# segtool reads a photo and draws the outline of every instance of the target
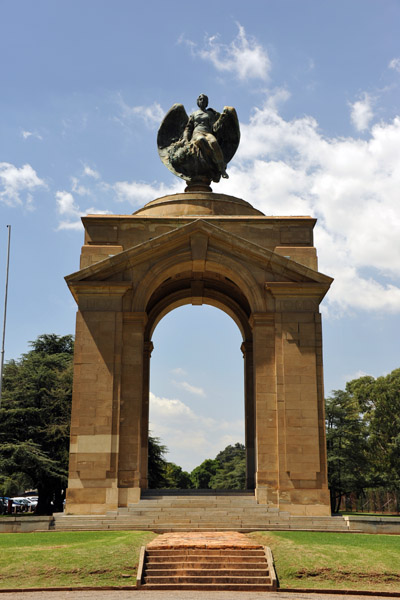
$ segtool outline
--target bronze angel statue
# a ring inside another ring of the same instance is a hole
[[[208,97],[201,93],[197,100],[198,110],[188,116],[182,104],[174,104],[164,118],[158,132],[157,142],[159,154],[162,161],[173,173],[188,182],[188,188],[209,186],[211,181],[218,182],[221,177],[228,178],[226,167],[238,148],[240,137],[239,123],[235,109],[231,107],[225,107],[222,114],[208,107]]]

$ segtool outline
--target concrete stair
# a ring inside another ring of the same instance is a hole
[[[69,515],[62,513],[55,514],[54,529],[60,530],[150,530],[159,533],[171,531],[232,531],[247,532],[261,530],[285,530],[348,531],[348,524],[343,517],[295,517],[284,511],[257,504],[253,491],[234,492],[203,490],[172,491],[166,490],[151,490],[142,493],[142,498],[138,503],[101,515]]]
[[[261,546],[257,548],[191,548],[145,549],[138,570],[137,586],[142,589],[157,590],[225,590],[248,591],[268,591],[276,589],[276,578],[271,555],[269,549]]]

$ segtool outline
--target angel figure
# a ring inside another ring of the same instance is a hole
[[[235,109],[231,107],[225,107],[222,114],[208,107],[208,97],[201,93],[197,100],[198,109],[188,117],[182,104],[174,104],[165,116],[158,133],[157,144],[160,157],[163,163],[175,174],[188,182],[187,190],[201,187],[207,188],[211,181],[218,182],[221,177],[228,178],[226,171],[226,166],[236,152],[240,138],[239,125]]]

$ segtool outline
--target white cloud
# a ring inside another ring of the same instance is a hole
[[[351,119],[353,124],[358,131],[365,131],[368,127],[373,117],[372,105],[372,101],[370,96],[366,93],[364,93],[362,99],[359,100],[350,105],[351,107]]]
[[[359,309],[375,311],[400,312],[400,217],[399,204],[400,174],[400,117],[396,117],[392,122],[375,124],[370,130],[369,139],[343,138],[329,138],[322,135],[315,120],[308,116],[287,121],[281,117],[274,101],[254,110],[249,123],[241,124],[242,138],[237,155],[228,170],[231,178],[220,183],[218,191],[242,197],[268,215],[315,215],[319,220],[315,230],[315,239],[320,261],[319,269],[336,279],[325,301],[325,309],[332,313]]]
[[[203,388],[198,387],[194,386],[189,383],[185,381],[172,381],[175,386],[185,390],[186,391],[192,394],[205,397],[205,392]]]
[[[23,205],[23,200],[20,196],[26,193],[25,202],[25,207],[31,209],[33,205],[33,200],[31,192],[36,188],[43,187],[47,187],[45,181],[39,178],[35,170],[28,163],[19,168],[12,164],[4,162],[0,162],[0,200],[8,206],[18,206]]]
[[[124,122],[133,118],[138,118],[144,121],[145,124],[150,128],[158,127],[165,115],[165,112],[162,108],[159,103],[155,102],[153,104],[146,106],[142,105],[136,106],[130,106],[125,102],[120,94],[118,96],[118,101],[121,111],[119,121]]]
[[[89,166],[84,164],[83,175],[96,179],[100,179],[100,175],[99,172],[93,169]]]
[[[132,205],[136,207],[140,207],[150,201],[165,195],[177,193],[182,191],[182,181],[177,179],[175,183],[170,186],[166,186],[163,184],[150,184],[142,182],[138,182],[134,181],[130,182],[124,181],[116,182],[112,187],[112,188],[116,194],[116,199],[119,201],[127,201]]]
[[[81,216],[88,214],[109,214],[110,211],[107,211],[91,207],[83,211],[76,202],[72,194],[66,191],[56,191],[56,199],[58,214],[65,218],[60,221],[57,230],[82,230]]]
[[[224,449],[229,444],[233,444],[237,442],[243,442],[244,434],[244,420],[230,421],[220,421],[209,417],[205,417],[195,412],[180,400],[163,398],[150,393],[150,429],[152,434],[160,437],[169,450],[168,460],[175,462],[187,470],[191,470],[207,458],[214,458],[220,450]]]
[[[90,195],[91,191],[90,189],[80,184],[79,178],[75,177],[71,177],[71,183],[72,191],[77,194],[81,196]]]
[[[358,379],[365,376],[369,376],[369,374],[362,370],[359,370],[355,372],[344,376],[343,377],[344,384],[353,380]]]
[[[39,133],[26,130],[21,130],[21,137],[23,137],[23,139],[28,139],[29,137],[33,137],[39,140],[41,140],[43,139],[41,135]]]
[[[160,418],[165,418],[167,417],[175,419],[183,416],[190,419],[196,419],[195,413],[186,405],[178,399],[169,399],[155,396],[154,394],[150,393],[150,401],[154,404],[153,411],[153,417]]]
[[[269,74],[271,67],[271,63],[267,51],[259,44],[255,38],[247,36],[244,27],[238,24],[238,36],[229,44],[225,44],[219,41],[219,35],[215,35],[208,37],[204,48],[198,50],[195,44],[189,40],[184,40],[189,46],[193,54],[198,56],[205,60],[210,61],[217,70],[221,72],[228,72],[234,74],[239,80],[244,81],[251,79],[260,79],[264,81],[268,79]]]
[[[79,211],[79,207],[75,202],[72,194],[68,192],[64,191],[57,191],[56,194],[56,198],[58,209],[59,214],[64,215],[76,215]]]
[[[400,59],[399,57],[395,57],[397,58],[394,58],[390,61],[388,66],[392,69],[397,71],[400,72]]]
[[[181,375],[183,376],[187,374],[185,370],[183,368],[179,367],[172,369],[171,372],[172,373],[176,375]]]

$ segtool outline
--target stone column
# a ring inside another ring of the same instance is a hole
[[[253,343],[249,341],[242,343],[241,348],[244,360],[244,375],[245,419],[245,436],[246,458],[246,489],[255,489],[255,420],[254,397],[253,364]]]
[[[131,313],[123,313],[123,328],[121,366],[121,385],[120,434],[119,438],[118,501],[118,506],[126,506],[130,503],[138,502],[140,498],[141,466],[141,448],[143,384],[144,362],[144,330],[147,319],[146,313]]]
[[[326,476],[326,459],[324,427],[324,404],[322,374],[322,339],[318,307],[325,288],[321,285],[305,283],[284,283],[272,282],[267,285],[276,300],[276,341],[278,396],[278,439],[280,467],[279,486],[279,507],[295,515],[330,515],[330,510]]]
[[[118,507],[117,472],[119,423],[119,390],[120,356],[118,352],[122,329],[122,299],[131,284],[117,282],[112,284],[73,284],[72,290],[79,306],[77,317],[74,362],[74,378],[71,425],[70,462],[66,512],[72,514],[101,514]]]
[[[154,347],[152,341],[144,342],[143,363],[143,392],[142,407],[141,430],[141,456],[140,461],[141,481],[140,485],[142,489],[148,489],[148,444],[149,422],[149,404],[150,382],[150,358]]]
[[[253,313],[250,319],[250,324],[253,331],[253,356],[255,403],[256,433],[256,497],[258,503],[265,504],[275,508],[278,503],[278,472],[277,401],[275,355],[274,315],[269,313]]]

